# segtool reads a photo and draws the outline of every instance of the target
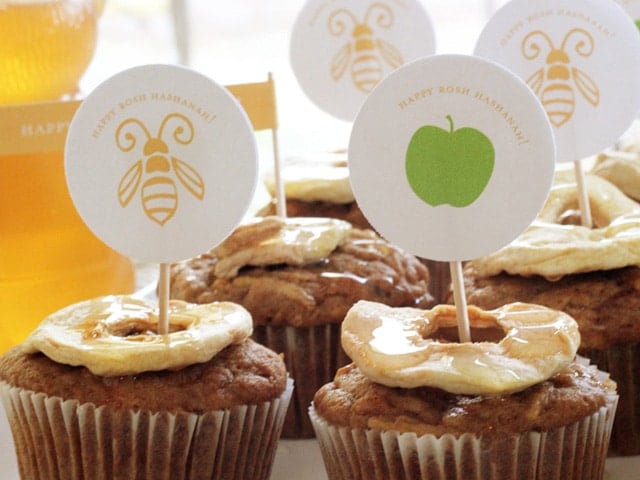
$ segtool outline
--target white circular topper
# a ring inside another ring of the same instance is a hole
[[[512,0],[499,10],[486,25],[477,42],[475,53],[505,65],[526,81],[542,102],[555,131],[558,161],[574,161],[594,154],[613,145],[628,128],[640,110],[640,91],[637,87],[640,76],[640,34],[627,13],[612,0]]]
[[[163,263],[184,259],[200,254],[222,241],[241,221],[252,199],[257,181],[258,164],[254,133],[251,124],[239,103],[228,91],[205,76],[183,67],[164,65],[149,65],[129,69],[113,76],[97,87],[82,103],[70,125],[65,150],[65,168],[70,194],[81,217],[92,231],[110,247],[137,260]]]
[[[350,180],[359,205],[370,222],[388,240],[421,257],[443,261],[463,261],[492,253],[512,241],[532,222],[542,206],[549,192],[555,164],[555,151],[552,131],[545,113],[532,91],[515,75],[492,61],[464,55],[439,55],[419,59],[392,72],[367,98],[355,120],[349,146]]]
[[[431,21],[421,2],[417,0],[389,0],[381,1],[359,0],[343,0],[339,2],[323,0],[308,0],[298,15],[290,39],[290,58],[293,71],[303,91],[321,109],[342,120],[352,121],[364,99],[385,75],[406,62],[435,52],[435,36]]]

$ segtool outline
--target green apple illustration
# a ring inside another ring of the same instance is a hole
[[[495,152],[493,144],[485,134],[474,128],[467,127],[454,130],[454,123],[451,115],[446,115],[450,125],[449,131],[432,125],[425,125],[416,130],[411,139],[407,148],[405,163],[407,179],[412,189],[418,197],[431,206],[447,204],[458,208],[469,206],[480,196],[486,187],[492,174],[495,160]]]

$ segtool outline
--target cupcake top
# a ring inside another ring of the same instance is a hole
[[[451,330],[455,325],[455,307],[440,305],[431,310],[392,308],[367,302],[360,302],[352,308],[343,325],[343,347],[354,363],[340,369],[332,382],[323,386],[314,396],[314,408],[319,415],[333,425],[439,435],[447,433],[499,434],[549,430],[581,419],[610,403],[616,394],[616,385],[603,373],[585,363],[574,361],[579,339],[576,322],[564,313],[539,306],[518,303],[507,305],[496,311],[484,311],[471,307],[469,311],[473,342],[458,343]]]
[[[386,304],[425,307],[431,305],[433,300],[428,290],[429,277],[428,270],[419,260],[385,241],[372,231],[353,228],[348,222],[328,218],[286,217],[261,217],[239,227],[222,244],[211,251],[193,259],[171,265],[171,296],[188,302],[207,303],[214,301],[229,301],[241,304],[250,311],[256,325],[284,325],[309,327],[322,324],[341,322],[349,308],[359,299],[376,300]]]
[[[181,301],[171,301],[168,313],[170,332],[166,335],[157,334],[158,311],[140,300],[127,296],[106,296],[71,305],[56,312],[44,319],[22,344],[22,349],[27,353],[41,352],[56,362],[74,366],[84,366],[94,374],[104,376],[133,375],[148,371],[171,369],[176,370],[192,364],[206,362],[228,345],[240,343],[252,334],[252,322],[250,314],[242,306],[226,302],[204,305],[189,304]]]
[[[478,275],[485,277],[505,273],[524,276],[540,275],[550,280],[556,280],[566,275],[595,271],[615,269],[640,264],[640,204],[630,198],[614,185],[606,180],[593,174],[586,174],[585,183],[592,212],[594,228],[581,226],[576,218],[579,211],[576,185],[571,171],[561,171],[556,174],[550,194],[537,219],[514,241],[497,252],[470,262]]]
[[[334,381],[325,385],[314,396],[314,406],[318,414],[332,425],[416,433],[417,435],[430,434],[438,436],[447,433],[458,435],[469,433],[480,435],[503,434],[515,434],[532,431],[546,431],[578,421],[595,412],[609,402],[616,393],[615,383],[594,367],[574,362],[550,378],[523,391],[515,394],[490,396],[453,394],[437,388],[423,387],[408,389],[392,388],[372,381],[353,363],[337,371]]]
[[[286,388],[287,374],[283,359],[274,352],[250,339],[252,328],[251,316],[243,307],[227,302],[199,305],[178,301],[169,302],[169,334],[157,334],[158,312],[138,299],[126,296],[106,296],[71,305],[47,317],[25,342],[0,356],[0,379],[15,387],[65,399],[124,409],[201,413],[206,411],[226,409],[243,404],[257,404],[277,398]]]
[[[149,371],[134,375],[104,376],[94,375],[86,368],[80,366],[74,367],[53,361],[41,353],[26,353],[21,347],[15,347],[0,357],[0,379],[14,387],[82,403],[91,403],[97,406],[108,405],[117,409],[200,413],[217,410],[224,410],[240,405],[255,405],[278,398],[286,388],[287,374],[283,359],[273,351],[248,338],[240,343],[228,346],[206,362],[193,364],[177,370]]]
[[[372,381],[392,387],[413,388],[430,386],[458,394],[497,395],[518,392],[549,378],[566,367],[575,357],[580,341],[577,323],[568,314],[541,306],[521,303],[508,304],[489,312],[473,307],[467,308],[473,342],[461,343],[451,339],[456,335],[457,319],[456,308],[451,305],[439,305],[430,310],[425,310],[407,307],[395,308],[374,302],[360,301],[350,309],[342,325],[342,344],[345,351],[362,372]]]
[[[340,204],[352,203],[355,199],[348,178],[349,174],[346,153],[337,152],[301,157],[288,158],[280,172],[286,198],[310,202],[319,201]],[[275,178],[271,175],[264,178],[266,189],[275,196]]]

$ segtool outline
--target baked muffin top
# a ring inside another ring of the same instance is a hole
[[[637,316],[640,311],[640,267],[630,267],[569,275],[553,282],[539,276],[525,277],[517,275],[502,274],[486,277],[478,275],[471,262],[463,269],[466,296],[469,304],[485,309],[492,309],[504,304],[517,301],[539,304],[558,310],[564,311],[575,319],[579,326],[581,337],[581,351],[606,349],[613,345],[640,342],[640,323]],[[452,295],[449,294],[448,302],[453,303]]]
[[[309,327],[321,324],[341,322],[349,308],[358,300],[367,299],[395,306],[428,307],[434,302],[428,289],[429,275],[427,268],[415,257],[388,243],[372,231],[349,227],[344,229],[342,238],[326,254],[305,263],[293,264],[287,260],[264,261],[259,265],[244,265],[233,275],[222,276],[215,273],[218,266],[228,255],[228,245],[224,245],[193,259],[171,265],[171,297],[197,303],[206,303],[225,300],[241,304],[250,311],[255,325],[284,325]],[[239,228],[227,241],[242,243],[247,235]],[[271,217],[248,226],[247,229],[274,221]],[[246,257],[256,256],[247,252]],[[310,219],[294,219],[303,222]]]
[[[338,370],[333,381],[325,385],[316,393],[313,403],[317,413],[332,425],[356,428],[368,428],[435,435],[472,433],[477,434],[515,434],[531,431],[546,431],[575,422],[595,412],[607,403],[615,393],[616,384],[594,367],[574,362],[548,380],[520,392],[508,395],[480,396],[453,394],[440,389],[425,387],[408,389],[387,387],[367,379],[353,363]]]
[[[207,362],[194,364],[175,371],[166,370],[128,375],[105,377],[92,374],[87,368],[80,366],[71,366],[53,361],[41,353],[26,353],[21,346],[15,347],[0,357],[0,379],[13,386],[52,396],[121,409],[199,413],[214,410],[220,410],[243,404],[258,404],[279,397],[286,387],[287,373],[281,356],[247,338],[241,343],[228,346]]]

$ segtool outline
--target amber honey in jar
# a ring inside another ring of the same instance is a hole
[[[95,49],[99,5],[92,0],[0,0],[0,30],[2,37],[0,47],[0,104],[17,103],[57,99],[65,95],[76,93],[79,80],[91,61]]]
[[[64,173],[64,144],[69,124],[80,102],[77,98],[78,82],[90,62],[95,47],[98,12],[93,0],[66,0],[50,1],[0,0],[0,134],[0,352],[22,341],[44,316],[70,303],[98,295],[132,292],[134,285],[134,272],[132,262],[105,245],[87,228],[79,216],[69,195]]]

